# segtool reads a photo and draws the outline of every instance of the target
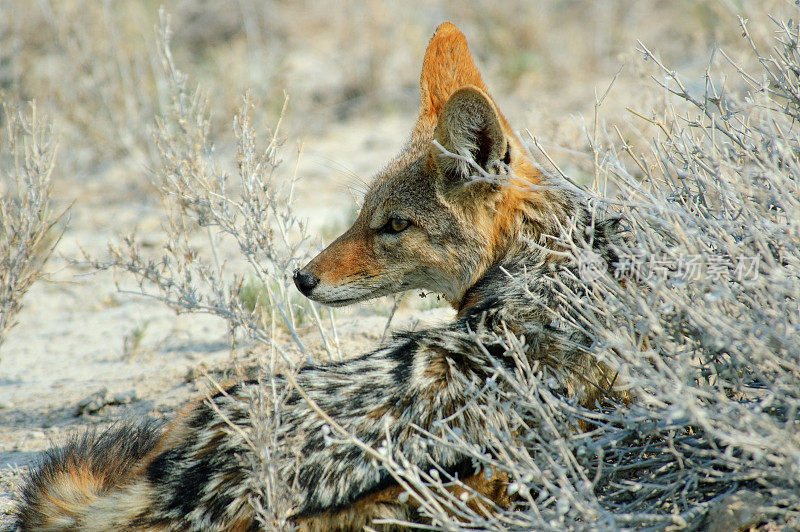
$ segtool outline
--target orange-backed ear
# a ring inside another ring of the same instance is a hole
[[[442,110],[454,92],[461,87],[471,85],[487,91],[470,53],[465,36],[452,22],[444,22],[437,29],[430,41],[424,59],[420,81],[421,95],[421,101],[420,120],[429,124],[435,124]]]

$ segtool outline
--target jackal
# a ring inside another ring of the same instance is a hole
[[[424,521],[414,497],[402,496],[403,488],[371,451],[386,442],[411,465],[427,470],[434,467],[503,508],[510,504],[505,475],[476,470],[471,458],[452,446],[438,445],[430,437],[442,434],[443,420],[468,442],[479,444],[486,438],[488,409],[476,392],[498,366],[514,367],[515,361],[498,338],[511,334],[524,339],[524,355],[560,376],[559,392],[591,405],[604,393],[612,393],[612,373],[584,350],[586,340],[579,331],[553,320],[553,312],[566,303],[556,295],[565,285],[581,289],[576,263],[557,243],[569,228],[571,239],[585,243],[610,265],[615,259],[612,245],[619,234],[617,220],[597,221],[573,192],[543,177],[491,97],[469,53],[464,35],[451,23],[443,23],[431,39],[421,68],[421,114],[403,151],[374,179],[354,225],[294,275],[297,288],[309,298],[327,305],[343,305],[415,288],[441,293],[458,312],[453,322],[445,326],[395,335],[388,344],[362,356],[336,363],[304,365],[292,378],[276,377],[286,394],[276,435],[281,447],[272,461],[290,494],[292,523],[302,530],[357,530],[377,518]],[[27,480],[18,513],[22,529],[67,529],[258,530],[255,507],[267,505],[249,480],[253,477],[250,410],[261,383],[249,380],[189,406],[164,429],[152,423],[129,424],[77,438],[64,447],[49,451]],[[331,423],[354,437],[330,439]]]

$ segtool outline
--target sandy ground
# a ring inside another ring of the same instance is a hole
[[[0,529],[11,526],[11,514],[21,477],[45,448],[62,443],[72,434],[119,420],[144,416],[168,419],[182,403],[203,393],[207,385],[206,370],[223,370],[231,366],[231,356],[225,323],[207,315],[177,315],[160,302],[119,292],[115,281],[127,282],[109,272],[96,272],[69,259],[81,257],[81,249],[101,257],[108,243],[135,226],[141,241],[160,241],[160,208],[157,201],[143,192],[136,194],[124,193],[112,186],[118,175],[100,175],[85,185],[90,189],[72,207],[70,225],[47,266],[48,277],[34,285],[25,299],[18,323],[3,345],[0,370]],[[377,123],[337,123],[321,134],[295,140],[303,141],[297,189],[299,215],[308,219],[312,234],[339,224],[342,228],[354,202],[349,191],[354,175],[367,179],[399,149],[414,117],[390,117]],[[390,306],[385,300],[339,311],[337,322],[343,353],[356,355],[380,340]],[[410,304],[402,306],[393,323],[394,328],[408,328],[447,319],[453,312],[445,307],[421,312],[412,295]],[[142,336],[135,351],[125,347],[138,332]],[[288,149],[287,164],[294,164],[292,149]]]

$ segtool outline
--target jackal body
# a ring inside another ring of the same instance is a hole
[[[270,459],[289,496],[291,521],[303,530],[357,530],[378,517],[422,521],[415,498],[399,496],[403,490],[373,450],[383,447],[387,456],[428,470],[435,467],[464,484],[452,491],[472,489],[504,508],[511,502],[505,491],[506,476],[483,474],[468,457],[452,447],[433,444],[430,435],[443,436],[445,427],[458,428],[465,441],[480,445],[497,413],[474,396],[498,368],[513,369],[515,362],[502,341],[510,335],[525,339],[525,356],[558,377],[560,391],[590,405],[613,383],[609,371],[579,347],[586,342],[579,332],[553,320],[564,302],[556,296],[561,286],[580,288],[575,263],[555,248],[554,239],[570,227],[578,240],[590,242],[595,252],[610,263],[613,259],[611,243],[616,237],[616,222],[595,222],[582,202],[541,176],[487,91],[471,58],[463,35],[451,23],[444,23],[431,39],[422,68],[420,117],[404,150],[373,182],[354,225],[295,275],[297,287],[310,298],[328,305],[343,305],[417,287],[441,293],[459,312],[454,322],[442,327],[396,335],[385,347],[341,363],[304,365],[289,382],[277,378],[282,418],[273,437],[279,442]],[[164,429],[148,423],[120,426],[99,435],[84,435],[63,448],[50,451],[26,484],[19,513],[23,529],[216,530],[258,530],[255,507],[267,505],[256,485],[252,419],[253,403],[264,400],[263,384],[249,380],[189,406]],[[472,182],[476,172],[492,179]],[[356,438],[342,437],[340,429]]]

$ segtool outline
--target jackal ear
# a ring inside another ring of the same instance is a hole
[[[475,175],[481,173],[469,162],[472,161],[489,174],[503,174],[509,159],[509,143],[499,116],[494,104],[485,92],[477,87],[467,86],[456,91],[446,104],[440,116],[434,132],[434,138],[444,149],[459,157],[444,152],[434,145],[431,148],[438,171],[439,186],[444,192],[453,187],[461,187]],[[493,189],[498,186],[485,183],[483,185]]]
[[[466,39],[462,32],[452,22],[444,22],[437,29],[430,41],[424,58],[420,81],[421,102],[420,117],[423,122],[434,123],[452,94],[459,88],[470,85],[486,90],[479,72],[470,53]]]

